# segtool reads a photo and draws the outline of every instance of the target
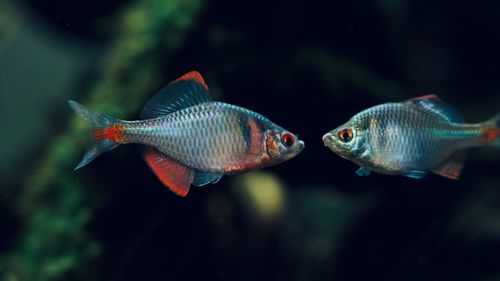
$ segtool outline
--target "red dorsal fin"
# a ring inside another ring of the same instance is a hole
[[[202,77],[201,74],[196,71],[191,71],[170,83],[153,96],[145,105],[141,112],[141,119],[148,119],[155,118],[167,115],[173,112],[211,101],[209,90]]]
[[[192,169],[170,159],[164,154],[160,152],[156,149],[151,147],[147,147],[144,154],[144,158],[149,166],[162,183],[175,193],[180,196],[184,197],[188,194],[190,185],[192,182],[194,177],[194,173]]]
[[[437,95],[431,94],[426,94],[428,95],[424,95],[412,98],[411,100],[415,101],[426,100],[441,101],[439,97]]]
[[[174,81],[174,82],[183,81],[187,81],[191,80],[195,82],[201,86],[206,90],[208,90],[208,87],[205,82],[201,74],[197,71],[192,71],[185,74]]]

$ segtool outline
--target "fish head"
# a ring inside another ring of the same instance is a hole
[[[304,142],[298,138],[298,136],[286,130],[282,129],[271,129],[264,132],[264,143],[265,151],[270,161],[276,163],[288,160],[299,154],[303,150],[305,146]]]
[[[325,146],[326,146],[335,153],[344,158],[350,160],[354,160],[362,156],[367,149],[365,143],[366,145],[366,136],[362,127],[354,121],[350,119],[350,121],[325,134],[322,138]]]

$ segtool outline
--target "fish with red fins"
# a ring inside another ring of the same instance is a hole
[[[423,178],[429,171],[451,179],[458,179],[463,168],[465,156],[465,149],[472,147],[487,146],[491,145],[500,146],[500,114],[485,122],[473,124],[464,123],[459,113],[434,95],[428,95],[415,98],[399,103],[386,103],[369,108],[353,116],[349,121],[324,135],[323,140],[324,144],[338,155],[355,163],[361,167],[355,172],[361,176],[368,176],[371,170],[382,174],[395,175],[402,175],[414,178]]]
[[[275,165],[294,157],[304,149],[304,143],[296,135],[275,124],[265,117],[248,109],[225,103],[213,101],[208,88],[199,72],[193,71],[168,84],[146,103],[140,114],[141,120],[133,121],[119,120],[91,110],[74,101],[69,101],[69,105],[77,114],[85,119],[93,128],[93,141],[75,170],[86,165],[102,153],[110,150],[121,144],[135,143],[145,145],[144,156],[146,162],[162,183],[179,196],[187,196],[191,185],[200,186],[218,182],[223,175],[233,174]]]

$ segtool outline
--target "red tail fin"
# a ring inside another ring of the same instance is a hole
[[[75,112],[89,123],[93,130],[93,138],[84,155],[80,162],[76,167],[75,170],[80,168],[86,165],[101,154],[114,148],[124,141],[123,134],[124,125],[120,123],[121,121],[97,112],[95,112],[74,101],[68,101],[69,105]]]
[[[495,146],[500,146],[500,113],[485,123],[487,129],[486,130],[485,134],[486,140],[489,144],[493,144]]]
[[[123,143],[124,141],[124,136],[123,134],[124,130],[124,126],[121,124],[112,124],[111,126],[103,128],[99,128],[94,130],[94,136],[95,140],[99,141],[107,139],[116,143]]]

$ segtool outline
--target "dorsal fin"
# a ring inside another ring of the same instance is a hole
[[[183,197],[187,195],[189,191],[190,185],[193,181],[194,177],[194,170],[168,158],[167,156],[156,149],[151,147],[146,147],[144,154],[145,161],[161,182],[176,194]]]
[[[435,95],[427,95],[423,96],[417,97],[406,101],[405,103],[416,108],[439,116],[448,121],[458,123],[463,123],[463,119],[458,111],[449,105],[442,101]]]
[[[205,83],[200,73],[196,71],[191,71],[170,83],[153,96],[145,105],[142,110],[140,116],[143,119],[150,119],[160,117],[179,110],[210,101],[211,99],[208,87]]]

